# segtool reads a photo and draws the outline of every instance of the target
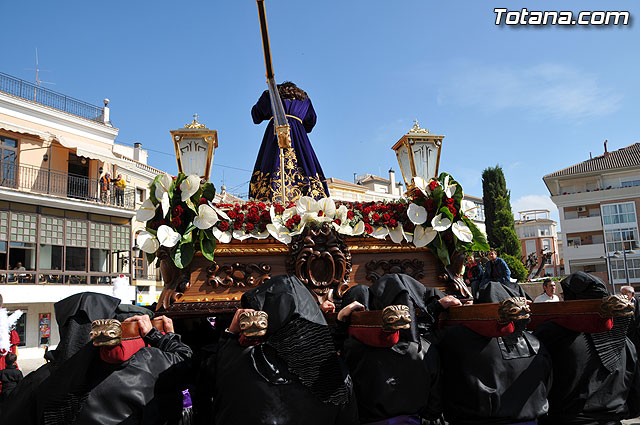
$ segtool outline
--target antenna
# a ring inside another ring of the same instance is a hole
[[[35,81],[35,86],[33,98],[33,101],[36,101],[37,88],[42,84],[49,84],[54,85],[57,83],[45,81],[40,80],[39,76],[39,72],[52,72],[49,70],[44,70],[39,68],[39,63],[38,50],[36,47],[35,50],[36,65],[35,69],[31,68],[25,69],[26,70],[34,71],[36,72]]]

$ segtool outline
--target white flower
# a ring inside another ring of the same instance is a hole
[[[291,243],[291,236],[288,229],[284,226],[273,224],[275,223],[271,223],[266,225],[268,233],[282,243],[287,244]]]
[[[146,222],[154,217],[158,206],[153,204],[151,199],[146,199],[136,213],[136,220],[142,222]]]
[[[406,241],[408,242],[412,242],[414,234],[409,232],[406,232],[402,227],[402,234]]]
[[[444,184],[444,191],[447,197],[452,198],[456,191],[457,185],[458,184],[449,184],[450,178],[449,174],[445,177]]]
[[[212,207],[217,214],[219,218],[220,219],[228,221],[232,220],[228,217],[228,216],[223,210],[219,208],[214,205],[212,205]]]
[[[218,222],[218,216],[214,209],[210,206],[206,204],[203,204],[198,207],[198,214],[193,220],[193,225],[199,229],[209,229]]]
[[[422,178],[417,176],[412,178],[413,185],[419,189],[425,196],[426,197],[431,191],[429,190],[427,182]]]
[[[463,199],[461,202],[461,206],[462,214],[463,214],[470,219],[473,220],[477,217],[477,213],[479,208],[475,206],[473,202],[466,200]]]
[[[181,196],[182,202],[185,202],[199,190],[200,186],[201,178],[196,175],[190,175],[180,184]]]
[[[462,221],[456,221],[452,226],[452,230],[454,234],[460,241],[465,242],[472,242],[473,238],[473,235],[469,227]]]
[[[172,178],[169,174],[165,173],[161,178],[157,180],[155,190],[155,196],[160,203],[162,207],[163,217],[165,217],[169,211],[170,207],[169,192],[172,182]]]
[[[391,239],[394,243],[401,243],[404,237],[402,227],[399,225],[395,227],[388,227],[388,232]]]
[[[176,245],[181,239],[181,235],[170,227],[166,225],[161,225],[157,231],[157,237],[160,245],[167,247],[172,247]]]
[[[365,231],[365,227],[364,222],[360,221],[353,227],[352,234],[353,236],[357,236],[363,234]]]
[[[156,252],[160,246],[158,239],[154,235],[147,231],[141,231],[137,236],[137,242],[141,249],[146,253],[152,254]]]
[[[298,235],[302,233],[305,227],[306,223],[305,221],[300,221],[302,222],[298,225],[298,229],[295,230],[290,232],[290,236],[293,236],[291,237]]]
[[[233,233],[233,238],[235,239],[242,240],[240,241],[247,239],[251,237],[251,233],[250,232],[246,232],[243,230],[234,230]]]
[[[307,196],[302,196],[304,197],[300,197],[296,203],[296,207],[298,214],[302,215],[306,213],[318,212],[320,208],[318,202],[312,198]]]
[[[428,215],[426,209],[412,202],[407,209],[407,213],[408,217],[413,224],[419,225],[425,223]]]
[[[269,234],[270,234],[268,230],[266,228],[265,230],[256,234],[252,234],[251,236],[256,239],[260,239],[259,240],[268,238]]]
[[[378,226],[373,228],[373,232],[371,233],[371,237],[372,236],[379,239],[385,239],[385,238],[389,233],[388,229],[384,226]]]
[[[431,224],[433,228],[434,229],[439,232],[441,232],[447,229],[451,226],[451,222],[447,217],[443,217],[443,216],[442,212],[433,218]]]
[[[414,233],[413,242],[416,247],[423,247],[429,244],[437,235],[437,231],[430,227],[425,227],[419,225],[415,227]]]
[[[324,198],[320,200],[319,199],[318,204],[319,210],[323,211],[323,216],[328,217],[331,221],[336,215],[336,208],[334,200],[330,198]]]
[[[335,226],[338,233],[346,235],[353,235],[353,233],[354,229],[348,224],[343,224],[340,226]]]
[[[212,227],[212,232],[217,241],[221,243],[228,243],[231,241],[232,237],[232,232],[230,231],[223,231],[221,230],[217,227]]]

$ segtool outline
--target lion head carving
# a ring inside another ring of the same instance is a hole
[[[268,314],[263,311],[245,311],[239,315],[239,325],[241,333],[247,338],[256,338],[264,336],[266,333],[268,325]]]
[[[611,317],[634,316],[634,304],[623,295],[612,295],[603,298],[602,303],[600,309],[600,317]]]
[[[506,324],[515,321],[529,319],[531,312],[529,306],[525,297],[515,297],[511,298],[507,298],[501,302],[498,309],[499,324]]]
[[[121,343],[122,337],[122,329],[121,324],[118,320],[112,319],[99,319],[92,322],[91,325],[90,339],[94,346],[115,346]]]

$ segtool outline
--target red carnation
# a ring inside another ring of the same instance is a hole
[[[388,225],[393,228],[395,228],[397,225],[397,221],[395,219],[391,219],[388,221]]]
[[[172,212],[173,216],[175,216],[180,217],[183,213],[184,212],[183,208],[179,205],[175,207],[174,208]]]
[[[295,226],[296,224],[292,218],[290,219],[288,219],[285,224],[287,228],[289,228],[291,231]]]
[[[430,182],[428,186],[431,191],[432,191],[437,187],[439,186],[439,182],[436,180],[434,180]]]
[[[241,223],[241,225],[244,221],[245,217],[243,213],[237,213],[236,217],[236,221]]]
[[[390,214],[386,213],[384,214],[383,215],[383,221],[388,223],[391,218]]]
[[[347,219],[351,220],[352,219],[353,219],[355,215],[353,211],[348,211],[347,214]]]
[[[377,213],[373,213],[371,217],[373,221],[377,221],[381,218],[380,217]]]
[[[266,228],[267,224],[263,223],[260,223],[259,226],[259,231],[262,232],[266,230]]]
[[[364,210],[363,209],[363,207],[362,203],[356,203],[354,206],[354,208],[360,211]]]
[[[237,217],[237,213],[234,211],[232,210],[228,212],[227,215],[230,219],[235,220]]]
[[[318,212],[318,216],[321,217],[325,215],[323,210],[319,210]]]
[[[206,198],[202,197],[199,202],[199,205],[207,204],[208,202],[208,200]]]
[[[370,218],[368,216],[364,216],[363,218],[362,216],[362,220],[364,223],[368,223],[370,222]]]
[[[428,211],[432,211],[435,209],[436,205],[434,200],[432,199],[427,199],[425,202],[425,207]]]
[[[266,208],[266,204],[262,202],[260,202],[258,203],[258,207],[260,210],[264,210]]]
[[[451,213],[451,214],[455,216],[457,212],[457,209],[456,208],[452,206],[448,206],[448,208]]]
[[[276,214],[281,215],[284,211],[285,210],[283,206],[279,204],[275,204],[274,207],[274,211],[275,209]]]
[[[371,208],[369,207],[365,207],[363,211],[365,215],[369,215],[371,212]]]
[[[260,221],[260,216],[256,213],[250,212],[247,216],[247,221],[254,224]]]
[[[229,228],[229,223],[226,221],[220,221],[217,226],[219,230],[223,231],[227,231]]]
[[[425,197],[425,196],[422,191],[418,190],[416,190],[413,195],[414,199],[421,199]]]
[[[450,198],[448,198],[445,200],[445,204],[448,206],[453,206],[455,202],[454,199]]]
[[[249,212],[252,214],[258,215],[259,213],[259,209],[257,207],[253,206],[254,207],[249,208]]]
[[[369,224],[365,224],[365,231],[367,234],[371,234],[373,231],[373,227]]]
[[[250,232],[254,230],[254,224],[250,223],[246,223],[245,226],[245,230],[248,232]]]
[[[403,204],[396,204],[395,208],[396,210],[396,212],[401,213],[405,210],[406,206]]]
[[[243,224],[242,221],[236,220],[233,226],[235,230],[239,230],[241,229]]]
[[[171,223],[174,227],[175,228],[179,228],[182,224],[180,217],[176,216],[177,217],[172,218]]]
[[[267,211],[263,211],[260,217],[262,221],[269,222],[271,221],[270,213]]]
[[[299,224],[301,222],[301,218],[299,214],[298,216],[297,214],[295,215],[291,218],[294,222],[295,224]]]
[[[334,221],[339,227],[341,224],[341,220],[339,219],[335,219]]]

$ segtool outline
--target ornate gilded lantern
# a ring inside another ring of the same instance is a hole
[[[409,132],[402,137],[392,148],[396,153],[406,187],[410,191],[413,187],[412,179],[415,177],[420,177],[427,181],[437,176],[438,172],[441,148],[445,136],[432,134],[426,129],[420,128],[417,119],[414,125]]]
[[[178,171],[188,175],[195,174],[206,180],[209,180],[215,150],[218,146],[217,131],[208,129],[205,125],[199,123],[197,119],[198,115],[194,114],[194,120],[190,123],[185,125],[184,129],[174,130],[170,130],[175,149],[178,167]]]

